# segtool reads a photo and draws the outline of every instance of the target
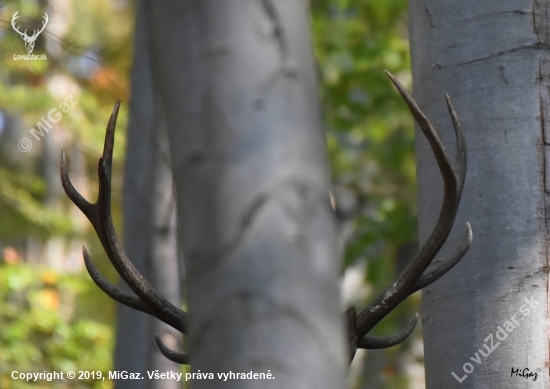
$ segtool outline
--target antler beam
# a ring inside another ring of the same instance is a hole
[[[122,248],[113,225],[111,213],[111,181],[112,161],[115,127],[121,101],[117,101],[114,108],[107,126],[103,154],[98,163],[99,191],[97,202],[92,204],[83,198],[70,181],[64,152],[62,150],[60,171],[62,184],[66,194],[70,199],[86,216],[93,226],[111,263],[121,277],[136,295],[125,292],[107,281],[94,266],[85,247],[83,247],[83,254],[87,270],[97,286],[113,299],[129,307],[149,314],[153,316],[183,333],[187,333],[187,314],[154,291],[152,287],[138,271],[127,257]],[[188,364],[188,355],[170,350],[158,340],[157,341],[162,353],[170,359],[176,359]]]
[[[458,263],[468,250],[472,241],[472,232],[470,224],[466,223],[467,231],[466,238],[457,251],[452,255],[450,259],[444,260],[428,273],[424,274],[447,239],[454,223],[462,194],[467,167],[466,143],[460,122],[452,104],[450,97],[446,93],[446,101],[455,132],[457,144],[455,166],[455,170],[445,153],[444,147],[433,126],[418,106],[414,99],[393,75],[385,71],[402,96],[429,143],[444,181],[444,189],[443,200],[437,224],[431,234],[414,259],[395,282],[362,312],[355,316],[355,310],[348,309],[347,313],[350,356],[352,360],[357,348],[383,348],[392,346],[402,341],[408,337],[416,325],[416,317],[404,331],[394,336],[381,338],[367,337],[366,334],[398,305],[413,293],[437,280]]]

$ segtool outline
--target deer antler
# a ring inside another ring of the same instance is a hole
[[[33,38],[36,38],[39,34],[43,32],[49,20],[49,16],[45,13],[43,17],[45,19],[43,23],[42,28],[38,30],[33,30],[33,34],[30,38],[27,34],[26,35],[27,29],[23,32],[20,32],[18,28],[15,23],[16,19],[18,19],[19,18],[18,11],[16,11],[12,18],[11,23],[12,26],[14,30],[27,40],[27,39],[34,40]]]
[[[43,23],[42,28],[39,30],[34,30],[34,32],[31,38],[31,39],[35,38],[44,31],[45,28],[49,20],[49,18],[48,14],[45,13],[43,17],[45,19]]]
[[[13,16],[11,22],[12,28],[23,37],[26,37],[26,29],[24,33],[20,32],[18,28],[15,23],[16,19],[18,19],[19,18],[18,11],[16,11]]]
[[[16,26],[15,22],[18,17],[18,11],[16,11],[12,18],[11,24],[14,30],[20,34],[24,41],[26,49],[29,54],[33,51],[36,39],[40,33],[44,30],[49,20],[49,16],[46,14],[44,14],[44,21],[41,29],[37,30],[33,30],[33,35],[29,37],[26,32],[28,31],[26,29],[23,33],[19,31],[18,27]]]
[[[393,284],[365,309],[356,316],[354,307],[350,308],[346,313],[348,324],[348,330],[350,353],[350,360],[352,360],[357,348],[383,348],[392,346],[399,343],[408,337],[416,325],[416,317],[400,334],[390,337],[370,337],[365,335],[398,305],[413,293],[437,280],[453,267],[466,253],[472,243],[472,232],[470,224],[466,222],[466,237],[463,243],[453,255],[429,272],[424,274],[427,269],[447,239],[454,223],[461,197],[467,168],[466,145],[462,128],[457,115],[452,105],[450,97],[446,94],[446,101],[456,135],[457,146],[455,171],[445,153],[444,147],[433,126],[422,112],[413,98],[392,74],[386,73],[400,93],[430,144],[444,181],[444,194],[439,218],[433,231],[418,253],[416,257]]]
[[[432,233],[415,258],[396,281],[372,303],[358,315],[353,307],[346,311],[349,341],[349,355],[352,360],[357,348],[383,348],[392,346],[405,340],[412,332],[417,322],[417,316],[399,334],[389,337],[367,337],[367,333],[408,296],[438,279],[453,267],[466,253],[472,243],[472,233],[470,224],[466,222],[467,232],[466,239],[450,259],[444,261],[429,272],[425,272],[448,237],[455,220],[462,193],[466,171],[466,147],[461,125],[448,95],[446,95],[448,109],[454,126],[457,141],[456,172],[444,152],[444,148],[435,130],[411,96],[392,74],[386,72],[406,102],[409,108],[429,142],[444,180],[444,190],[443,201],[438,221]],[[187,329],[187,314],[156,293],[150,285],[131,263],[122,249],[112,222],[110,201],[112,156],[116,121],[121,101],[117,101],[107,127],[103,154],[98,163],[99,191],[97,203],[92,204],[83,198],[73,186],[68,175],[64,151],[61,160],[61,178],[63,187],[68,197],[86,216],[92,224],[111,262],[124,281],[130,286],[136,295],[125,292],[108,282],[93,265],[87,250],[83,248],[85,263],[91,278],[105,293],[117,301],[129,307],[150,314],[185,334]],[[156,337],[159,348],[168,359],[184,364],[190,363],[187,354],[171,350]]]
[[[70,199],[86,216],[93,226],[111,263],[121,277],[125,281],[135,294],[128,293],[113,285],[103,277],[93,264],[85,247],[82,248],[86,267],[91,277],[99,288],[112,298],[124,305],[151,315],[185,334],[187,330],[187,314],[160,295],[156,293],[152,287],[138,271],[127,257],[122,248],[113,225],[111,213],[111,179],[112,161],[115,127],[121,101],[117,101],[114,108],[107,126],[103,154],[98,163],[99,191],[97,202],[93,204],[84,199],[71,183],[67,170],[67,166],[64,152],[62,150],[60,171],[62,184],[66,194]],[[170,350],[157,337],[157,342],[162,353],[168,358],[180,363],[188,363],[188,357],[185,353],[181,353]]]

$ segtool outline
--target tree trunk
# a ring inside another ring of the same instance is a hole
[[[149,51],[149,30],[146,22],[147,6],[146,0],[138,1],[137,9],[134,57],[131,80],[132,90],[127,138],[127,146],[124,175],[124,200],[123,205],[124,227],[124,250],[135,266],[149,281],[155,289],[173,303],[179,306],[179,287],[176,243],[172,238],[176,227],[170,222],[173,205],[170,174],[164,163],[166,156],[161,147],[166,135],[160,116],[155,114],[154,99]],[[118,371],[139,372],[147,378],[146,371],[160,370],[162,372],[173,371],[180,372],[180,367],[162,356],[154,341],[154,332],[158,333],[167,345],[174,346],[174,342],[166,325],[153,318],[120,304],[118,308],[114,369]],[[179,389],[179,383],[174,380],[151,380],[147,379],[137,381],[127,380],[117,380],[115,389]],[[122,282],[124,289],[129,290],[126,284]]]
[[[159,1],[152,3],[152,55],[155,90],[159,95],[168,126],[180,224],[179,241],[184,250],[190,323],[188,343],[193,373],[263,373],[275,379],[233,381],[228,385],[233,388],[344,388],[345,351],[338,285],[340,259],[336,246],[335,223],[329,202],[329,178],[325,147],[325,135],[319,112],[317,83],[310,39],[308,10],[305,1],[229,0],[225,1]],[[217,380],[193,380],[194,388],[218,388]]]
[[[546,170],[550,155],[549,110],[550,62],[547,1],[491,1],[410,0],[410,33],[415,97],[440,134],[449,154],[453,155],[455,143],[451,122],[445,106],[444,93],[448,92],[462,121],[468,144],[468,170],[463,197],[455,229],[446,246],[450,249],[461,234],[464,223],[470,220],[474,233],[474,242],[467,255],[449,274],[424,290],[422,306],[427,388],[489,388],[550,387],[548,368],[549,359],[548,310],[547,207],[549,203],[550,175]],[[422,136],[416,136],[417,149],[420,241],[424,241],[435,224],[441,198],[441,179],[427,143]],[[515,369],[521,374],[537,373],[529,377],[518,376]]]
[[[162,118],[157,115],[153,136],[149,143],[153,150],[153,157],[148,197],[150,232],[148,239],[150,243],[149,255],[147,259],[148,275],[155,290],[176,306],[180,306],[180,286],[177,241],[176,240],[176,209],[174,188],[171,169],[166,127]],[[150,331],[147,335],[150,345],[149,353],[150,359],[148,370],[158,370],[162,372],[172,371],[181,372],[181,367],[167,359],[160,351],[152,335],[156,334],[160,337],[164,344],[174,350],[180,349],[181,334],[173,328],[153,317],[149,317],[150,323]],[[182,386],[175,380],[149,380],[149,389],[176,389]]]

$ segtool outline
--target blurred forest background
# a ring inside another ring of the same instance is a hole
[[[81,193],[93,201],[97,192],[96,163],[102,151],[105,127],[116,98],[123,101],[116,140],[113,179],[113,213],[117,229],[122,237],[122,178],[133,50],[135,23],[135,3],[127,0],[0,1],[0,388],[113,388],[112,382],[95,380],[60,383],[27,383],[10,379],[11,371],[101,371],[105,375],[112,369],[116,304],[95,286],[84,269],[81,247],[86,243],[101,271],[115,283],[117,279],[88,221],[63,193],[59,177],[60,152],[63,147],[70,160],[71,178]],[[335,197],[339,201],[344,260],[342,267],[343,309],[352,303],[360,308],[386,288],[416,252],[416,199],[413,120],[383,72],[384,68],[395,74],[406,87],[411,87],[406,0],[311,0],[311,21],[332,172]],[[409,340],[393,348],[360,353],[351,368],[350,385],[354,388],[423,388],[422,346],[419,328]],[[33,54],[47,54],[47,60],[15,60],[14,55],[26,55],[23,39],[11,28],[11,18],[18,10],[20,30],[40,28],[45,11],[50,16],[46,29],[37,39]],[[403,327],[418,307],[417,294],[375,328],[374,334],[391,334]],[[56,123],[48,119],[48,112],[54,108],[63,115]],[[76,104],[65,113],[59,107],[70,98]],[[39,121],[51,127],[40,136]]]

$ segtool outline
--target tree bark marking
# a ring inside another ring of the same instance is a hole
[[[270,0],[260,0],[260,3],[271,24],[273,29],[272,32],[279,49],[283,61],[285,60],[288,54],[288,49],[282,24],[274,3]]]
[[[543,165],[544,175],[544,189],[546,193],[550,193],[550,110],[549,106],[550,100],[550,60],[540,59],[539,64],[540,114],[540,122],[542,135],[543,151],[543,157],[544,161]]]
[[[533,5],[533,27],[538,39],[538,42],[544,44],[548,45],[550,43],[549,32],[549,28],[548,7],[549,3],[546,1],[534,0]]]

